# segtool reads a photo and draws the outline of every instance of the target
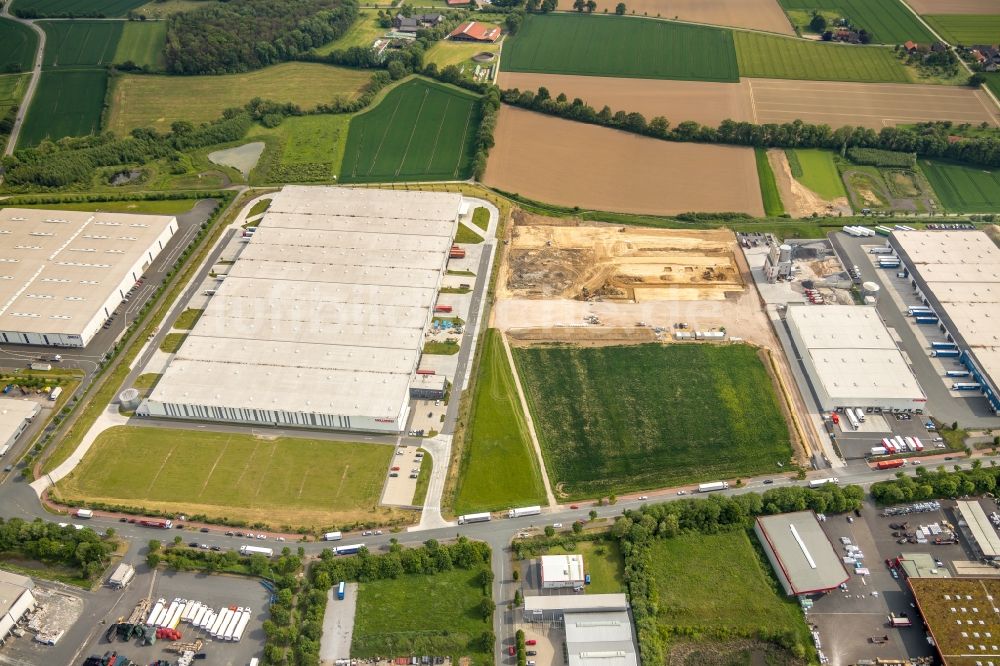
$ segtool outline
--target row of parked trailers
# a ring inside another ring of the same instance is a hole
[[[849,407],[844,409],[844,413],[850,424],[854,430],[859,430],[860,424],[865,422],[865,417],[864,410],[860,408],[851,408]]]
[[[881,446],[871,448],[871,456],[878,456],[909,452],[918,452],[923,451],[925,447],[918,437],[906,436],[896,436],[889,438],[883,438]]]
[[[147,624],[154,627],[176,629],[181,622],[186,622],[205,631],[215,639],[230,641],[240,641],[251,618],[251,609],[241,607],[228,607],[217,611],[195,600],[174,599],[169,605],[165,599],[159,599],[148,616]]]

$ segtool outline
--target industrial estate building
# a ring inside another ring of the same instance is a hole
[[[956,504],[956,510],[960,518],[959,526],[964,529],[971,543],[978,549],[981,556],[992,559],[1000,557],[1000,537],[979,502],[975,500],[958,500]]]
[[[149,397],[136,411],[140,415],[338,429],[399,432],[407,426],[410,392],[455,235],[462,202],[459,194],[290,186],[277,193],[259,226],[211,297],[207,307]]]
[[[579,554],[568,554],[566,555],[549,555],[540,557],[540,578],[543,589],[583,587],[585,580],[583,556]]]
[[[0,644],[6,641],[17,624],[28,613],[36,607],[36,601],[33,594],[34,584],[30,578],[5,571],[0,571]]]
[[[908,578],[908,583],[914,595],[917,607],[924,620],[929,634],[944,666],[984,666],[1000,664],[1000,615],[997,611],[997,600],[1000,596],[1000,579],[963,577],[959,578]]]
[[[638,660],[634,634],[626,594],[588,594],[584,595],[562,595],[528,596],[524,598],[524,619],[528,622],[562,622],[565,632],[565,645],[568,658],[567,666],[638,666]]]
[[[176,232],[179,225],[174,217],[160,216],[30,209],[0,208],[0,235],[4,236],[0,255],[0,342],[54,346],[83,347],[87,345]]]
[[[1000,250],[985,233],[977,231],[894,231],[888,241],[898,255],[916,293],[938,316],[940,329],[961,349],[960,360],[971,372],[994,412],[1000,411],[1000,330],[997,324],[1000,319]]]
[[[754,529],[787,595],[804,595],[821,593],[835,588],[848,580],[849,576],[840,558],[819,524],[815,514],[811,510],[757,517]]]
[[[806,369],[821,410],[833,410],[839,407],[874,407],[890,410],[916,410],[925,408],[926,398],[913,373],[874,306],[827,305],[820,307],[809,305],[789,305],[785,318],[791,337]]]
[[[39,413],[41,408],[39,403],[35,401],[9,398],[0,398],[0,455],[4,454],[12,446],[34,417]]]

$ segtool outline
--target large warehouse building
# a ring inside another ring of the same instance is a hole
[[[793,341],[808,373],[821,409],[831,411],[839,407],[876,407],[884,409],[914,410],[924,408],[926,399],[913,373],[874,306],[827,305],[819,307],[810,305],[789,305],[785,319]]]
[[[815,514],[811,510],[757,517],[754,529],[787,595],[805,595],[822,593],[836,588],[842,583],[847,581],[849,577],[840,558],[820,526]]]
[[[40,403],[30,400],[7,398],[0,398],[0,455],[4,455],[30,423],[35,416],[41,411]]]
[[[36,601],[32,591],[35,585],[30,578],[5,571],[0,571],[0,645],[4,642],[18,623],[22,620],[24,616],[35,608]]]
[[[462,196],[455,194],[319,187],[285,187],[274,199],[256,231],[234,263],[151,395],[137,410],[140,415],[338,429],[399,432],[406,428],[410,390],[458,224]]]
[[[1000,250],[985,233],[977,231],[894,231],[888,241],[899,256],[917,294],[938,316],[941,329],[961,350],[961,360],[971,372],[994,412],[1000,412],[1000,318]]]
[[[979,666],[1000,665],[1000,614],[997,610],[997,600],[1000,596],[1000,579],[971,577],[951,578],[921,578],[907,580],[932,641],[928,641],[938,651],[942,666]]]
[[[4,236],[0,250],[0,342],[54,346],[83,347],[87,345],[178,229],[176,218],[164,216],[5,208],[0,210],[0,235]]]

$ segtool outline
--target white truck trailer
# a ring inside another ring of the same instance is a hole
[[[511,509],[508,513],[508,518],[517,518],[536,515],[541,515],[541,506],[536,505],[532,506]]]
[[[461,515],[458,518],[458,524],[464,524],[490,521],[493,518],[489,512],[484,512],[482,513],[477,513]]]
[[[244,545],[240,547],[240,554],[246,556],[256,554],[260,554],[269,558],[273,556],[273,550],[272,548]]]
[[[337,541],[342,539],[344,537],[340,531],[335,531],[333,532],[328,532],[323,535],[323,540],[328,541]]]
[[[245,609],[238,622],[232,640],[237,642],[241,640],[243,634],[251,618],[251,614],[250,609]]]
[[[809,488],[818,488],[824,486],[828,484],[839,484],[839,479],[835,477],[830,477],[828,478],[816,479],[809,481]]]
[[[729,489],[729,484],[725,481],[719,481],[713,482],[699,484],[698,492],[704,493]]]

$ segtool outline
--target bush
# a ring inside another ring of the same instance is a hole
[[[870,148],[850,147],[847,152],[848,157],[857,164],[881,167],[890,167],[913,168],[916,163],[916,154]]]

